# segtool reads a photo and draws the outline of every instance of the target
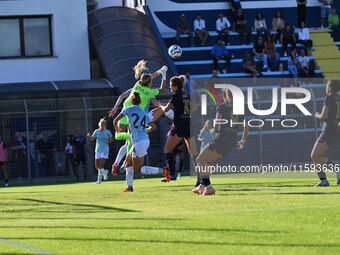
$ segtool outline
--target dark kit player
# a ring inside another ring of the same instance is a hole
[[[218,105],[215,119],[223,119],[229,122],[226,124],[215,124],[213,131],[213,133],[217,133],[214,139],[210,143],[209,145],[205,146],[198,156],[196,162],[199,169],[201,178],[202,178],[201,183],[198,187],[192,190],[195,193],[205,195],[212,195],[216,193],[210,182],[210,174],[208,170],[211,163],[220,158],[228,154],[234,147],[237,144],[239,150],[244,148],[244,144],[247,138],[249,129],[248,125],[246,124],[243,129],[243,134],[242,139],[237,143],[238,134],[239,128],[244,120],[244,115],[233,115],[233,110],[232,103],[233,99],[231,91],[228,89],[223,89],[223,95],[224,105]],[[233,125],[230,123],[238,123]]]
[[[168,137],[166,144],[164,148],[164,153],[166,154],[167,162],[171,177],[171,180],[176,180],[175,167],[175,162],[174,158],[173,151],[180,142],[184,139],[190,154],[194,158],[197,154],[194,139],[191,138],[190,129],[190,100],[188,95],[184,92],[183,87],[185,83],[185,76],[180,76],[178,77],[172,77],[170,81],[170,88],[172,95],[170,102],[165,106],[161,107],[164,112],[168,112],[173,106],[174,113],[173,124],[170,135]]]
[[[81,135],[81,130],[78,126],[75,131],[76,133],[73,137],[71,142],[72,144],[72,150],[74,153],[75,174],[78,182],[79,180],[79,166],[81,162],[84,174],[84,181],[87,181],[87,161],[86,152],[89,153],[89,150],[87,146],[85,137]]]
[[[321,134],[315,143],[311,155],[313,161],[319,177],[321,181],[314,186],[329,186],[329,182],[326,178],[326,174],[323,170],[327,169],[335,171],[337,176],[337,184],[340,184],[340,173],[336,166],[326,157],[324,155],[331,146],[333,145],[337,138],[339,130],[338,130],[340,118],[340,80],[330,80],[327,85],[326,90],[327,95],[324,101],[324,105],[321,113],[317,112],[315,115],[316,118],[323,121],[322,130]]]

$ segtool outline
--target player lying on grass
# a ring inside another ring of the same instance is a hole
[[[220,158],[226,155],[233,149],[236,144],[238,144],[238,150],[244,149],[244,145],[248,135],[249,129],[248,125],[246,124],[243,129],[243,133],[242,140],[237,142],[238,133],[240,125],[231,125],[232,122],[236,123],[243,122],[245,116],[241,115],[233,115],[233,110],[232,103],[233,99],[231,91],[227,89],[223,89],[223,95],[224,105],[218,105],[215,119],[221,119],[228,120],[228,124],[215,124],[213,130],[213,134],[216,133],[216,135],[212,141],[207,145],[205,146],[196,159],[197,167],[196,172],[198,169],[202,180],[199,186],[192,190],[195,193],[205,195],[211,195],[216,193],[210,182],[210,174],[209,167],[211,163]]]
[[[147,155],[147,150],[150,144],[148,133],[156,129],[156,125],[152,121],[149,115],[139,106],[141,103],[141,95],[137,92],[133,92],[130,101],[132,106],[127,107],[123,109],[121,113],[115,118],[113,122],[116,132],[121,132],[121,129],[118,124],[122,118],[127,117],[129,127],[131,132],[132,140],[132,149],[127,156],[125,167],[126,167],[126,176],[127,188],[122,192],[133,192],[133,180],[134,172],[138,173],[149,174],[162,174],[170,180],[169,172],[165,169],[147,166],[142,167],[144,160],[145,155]],[[148,124],[150,126],[146,128]]]
[[[154,122],[163,115],[163,111],[159,108],[159,104],[155,97],[157,95],[163,92],[165,88],[167,67],[164,66],[156,72],[149,74],[143,74],[143,71],[147,71],[148,69],[146,66],[147,61],[141,60],[137,64],[134,68],[135,73],[135,77],[137,81],[133,88],[123,93],[118,99],[113,109],[109,111],[109,116],[113,117],[117,111],[117,110],[123,99],[125,99],[123,109],[127,107],[131,106],[130,100],[134,91],[140,93],[141,98],[141,102],[140,106],[149,116]],[[118,153],[115,161],[112,167],[112,174],[116,175],[119,164],[126,154],[130,151],[131,145],[129,138],[130,134],[126,132],[128,123],[126,117],[123,117],[119,122],[119,126],[122,132],[115,132],[115,140],[127,140],[128,143],[121,147]],[[152,80],[161,73],[162,76],[162,82],[160,88],[156,89],[152,89]],[[150,100],[156,108],[152,111],[149,112],[149,108]]]
[[[98,124],[99,128],[94,131],[92,135],[89,132],[87,135],[91,141],[92,141],[96,140],[95,155],[95,167],[98,171],[98,178],[96,183],[93,184],[101,184],[102,179],[104,176],[104,180],[107,180],[108,176],[107,175],[108,171],[104,169],[104,166],[109,154],[109,144],[113,141],[112,134],[109,130],[106,129],[107,122],[106,122],[105,118],[104,118],[100,120]]]
[[[324,105],[321,113],[317,112],[315,115],[316,118],[323,121],[322,130],[321,134],[315,143],[311,153],[311,157],[317,171],[320,181],[320,182],[314,186],[329,186],[329,182],[326,178],[326,174],[323,170],[329,169],[335,171],[337,176],[337,184],[340,184],[340,172],[330,160],[323,155],[328,151],[328,149],[332,146],[336,140],[339,132],[338,127],[340,127],[340,80],[330,80],[327,85],[326,90],[327,95],[324,101]]]
[[[175,167],[175,162],[174,158],[173,151],[180,142],[184,139],[191,157],[195,159],[197,155],[196,147],[194,139],[194,134],[191,134],[190,129],[190,99],[183,89],[185,82],[185,77],[181,76],[177,77],[176,76],[171,78],[170,83],[170,88],[172,95],[170,102],[165,106],[160,106],[164,112],[169,112],[173,107],[174,114],[172,128],[170,134],[167,139],[166,144],[164,148],[164,153],[166,154],[167,164],[171,176],[171,180],[176,180]],[[170,181],[167,179],[162,179],[163,182]]]

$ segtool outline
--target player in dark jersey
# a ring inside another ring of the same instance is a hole
[[[183,167],[184,163],[184,159],[183,146],[184,144],[182,139],[179,144],[175,147],[172,153],[173,153],[174,160],[174,164],[176,167],[176,158],[178,154],[178,156],[180,161],[179,163],[179,167],[177,173],[177,178],[181,179],[181,174]],[[173,124],[172,124],[171,128],[168,132],[166,136],[168,138],[172,132]],[[161,181],[165,182],[167,181],[166,178]]]
[[[173,151],[178,144],[184,139],[190,154],[194,159],[197,155],[197,153],[195,144],[194,139],[191,139],[190,128],[190,99],[188,95],[184,92],[183,87],[185,83],[185,76],[180,76],[178,77],[172,77],[170,80],[170,88],[172,95],[170,102],[165,106],[161,106],[162,110],[166,112],[173,108],[174,114],[173,120],[173,124],[170,135],[167,140],[164,150],[167,160],[167,165],[170,172],[171,178],[170,180],[176,180],[174,156]]]
[[[84,181],[87,181],[87,161],[86,152],[89,153],[89,150],[87,146],[85,137],[81,135],[81,131],[80,127],[77,127],[75,131],[76,133],[72,138],[71,145],[72,143],[72,150],[74,154],[73,157],[74,157],[75,173],[78,182],[79,180],[79,166],[82,162],[82,166],[84,175]]]
[[[338,130],[340,118],[340,80],[330,80],[327,85],[326,90],[327,95],[324,101],[324,105],[321,113],[317,112],[315,115],[316,118],[323,121],[322,130],[321,134],[315,143],[312,151],[311,156],[318,174],[320,182],[314,186],[329,186],[329,182],[326,178],[326,174],[323,170],[327,169],[335,171],[337,175],[337,184],[340,184],[340,173],[333,163],[326,157],[324,155],[329,148],[333,145],[337,138],[339,132]]]
[[[207,168],[214,161],[226,155],[233,149],[236,144],[238,144],[238,150],[244,149],[244,145],[248,135],[249,128],[245,121],[243,115],[234,115],[233,112],[232,101],[233,99],[231,91],[227,89],[223,89],[223,96],[224,104],[217,107],[216,118],[214,119],[219,119],[228,120],[227,124],[215,124],[213,131],[216,135],[212,141],[201,151],[197,158],[196,162],[198,167],[197,168],[201,169],[200,174],[202,180],[199,186],[192,190],[195,193],[205,195],[210,195],[215,194],[215,190],[211,185],[209,176],[210,174],[201,168]],[[242,140],[237,142],[239,127],[241,126],[240,122],[244,123],[243,133]],[[239,123],[237,124],[231,124],[233,123]]]

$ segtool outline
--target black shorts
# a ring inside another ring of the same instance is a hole
[[[235,137],[233,137],[225,135],[217,134],[215,138],[210,142],[208,146],[209,150],[214,151],[215,151],[219,154],[224,155],[228,154],[234,147],[236,143],[236,141]]]
[[[172,126],[170,135],[173,136],[177,135],[178,137],[182,137],[186,139],[187,139],[191,137],[190,132],[190,122],[187,123],[183,122],[184,123],[180,123],[176,125],[174,125]]]
[[[87,159],[85,155],[77,155],[75,158],[74,162],[75,166],[76,166],[80,164],[80,162],[84,165],[88,164],[87,163]]]
[[[2,161],[0,161],[0,166],[2,166],[6,164],[6,162]]]
[[[336,140],[338,136],[338,130],[336,129],[326,129],[322,131],[318,139],[318,142],[321,143],[327,142],[326,143],[327,145],[331,147],[334,143]]]

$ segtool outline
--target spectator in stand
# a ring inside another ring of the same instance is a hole
[[[194,84],[195,84],[194,80],[190,78],[190,74],[191,76],[190,72],[186,72],[185,76],[186,78],[185,84],[185,88],[184,89],[187,94],[190,95],[191,92],[193,92],[192,89],[194,88]]]
[[[6,168],[7,154],[7,148],[6,144],[2,141],[1,134],[0,137],[0,167],[2,171],[3,176],[6,188],[8,185],[8,176]]]
[[[197,17],[195,21],[194,22],[194,28],[195,34],[200,41],[202,46],[206,46],[205,45],[207,38],[208,40],[209,34],[205,27],[205,20],[201,18],[201,14],[197,14]]]
[[[254,44],[253,49],[254,59],[258,61],[263,61],[263,70],[266,70],[266,72],[268,68],[268,64],[267,62],[268,58],[266,53],[265,52],[265,47],[262,36],[259,36],[258,39],[258,41]]]
[[[187,23],[185,14],[182,14],[179,21],[177,23],[176,30],[176,42],[179,46],[179,41],[181,33],[182,34],[187,34],[189,35],[191,47],[194,47],[194,41],[193,34],[190,30],[190,26],[188,22]]]
[[[229,6],[232,12],[232,14],[236,15],[239,9],[243,9],[242,8],[240,1],[241,0],[229,0]]]
[[[73,136],[72,143],[72,149],[74,153],[75,170],[75,174],[78,182],[79,180],[79,168],[81,162],[82,166],[84,175],[84,181],[87,181],[87,160],[86,153],[90,153],[89,152],[88,146],[87,146],[85,137],[81,135],[81,131],[80,127],[77,127],[75,131],[77,133]]]
[[[224,44],[229,45],[230,45],[229,40],[229,35],[230,27],[231,27],[230,23],[226,17],[224,17],[222,13],[220,13],[218,18],[216,22],[216,30],[219,36],[223,41]]]
[[[339,21],[339,17],[336,13],[336,8],[334,7],[332,7],[332,10],[328,17],[329,29],[331,29],[336,33],[338,34],[340,31]]]
[[[253,76],[253,83],[255,86],[256,82],[256,76],[258,72],[260,76],[263,76],[262,72],[260,72],[256,70],[256,65],[254,60],[250,55],[249,51],[246,51],[243,60],[243,64],[244,72],[247,73],[251,73]]]
[[[211,78],[219,78],[218,75],[218,71],[216,70],[212,70],[212,74]]]
[[[331,5],[333,5],[333,0],[318,0],[321,4],[321,29],[324,29],[325,18],[328,17],[331,12]]]
[[[42,163],[44,167],[46,172],[46,176],[50,176],[51,173],[50,173],[52,165],[52,160],[55,156],[56,152],[56,149],[52,141],[49,140],[49,137],[47,132],[45,130],[42,135],[42,138],[37,141],[36,147],[37,153],[40,157],[42,161]]]
[[[314,51],[313,45],[313,41],[309,39],[309,29],[305,27],[305,22],[302,21],[301,24],[301,28],[298,32],[298,39],[300,39],[296,42],[303,44],[310,53]]]
[[[66,157],[66,163],[68,175],[71,175],[71,170],[75,171],[74,159],[73,154],[73,150],[72,145],[73,135],[69,135],[67,139],[67,142],[64,151],[64,153]]]
[[[279,43],[281,34],[284,29],[285,24],[285,20],[283,15],[281,11],[277,10],[275,13],[274,17],[272,21],[272,31],[274,31],[278,33],[275,35],[275,39],[276,43]]]
[[[292,77],[296,79],[298,78],[298,74],[297,65],[298,63],[296,59],[296,51],[294,48],[291,52],[291,54],[288,58],[288,70]]]
[[[307,0],[296,0],[297,4],[298,23],[298,26],[301,27],[301,23],[302,21],[305,22],[306,20],[306,10]]]
[[[260,12],[256,15],[254,23],[254,28],[257,33],[257,37],[262,36],[267,37],[265,36],[270,33],[269,32],[267,29],[266,22],[264,18],[262,13]]]
[[[13,175],[16,176],[20,179],[23,177],[27,177],[27,148],[19,131],[15,132],[15,137],[11,144],[11,157],[13,164]]]
[[[303,49],[300,50],[300,55],[297,60],[298,61],[299,73],[300,77],[313,77],[314,75],[314,71],[311,67],[309,62],[309,58],[306,56],[305,55],[305,50]]]
[[[247,24],[247,21],[242,14],[242,9],[238,9],[237,12],[237,14],[235,18],[235,31],[239,33],[241,37],[241,43],[244,44],[245,44],[244,37],[244,33],[248,34],[247,35],[247,44],[250,44],[251,42],[251,31],[244,26]]]
[[[220,37],[217,41],[217,44],[214,45],[211,53],[213,58],[214,64],[214,70],[219,70],[218,67],[218,61],[220,60],[224,60],[226,61],[223,72],[224,73],[226,74],[230,63],[231,59],[228,55],[228,53],[227,48],[222,44],[222,40]]]
[[[275,43],[273,40],[272,36],[268,34],[267,37],[267,39],[265,43],[265,52],[267,55],[268,61],[267,61],[272,71],[276,71],[278,70],[278,66],[280,59],[280,55],[276,52],[276,48]]]
[[[283,45],[284,56],[287,57],[287,47],[289,43],[292,45],[292,49],[296,49],[296,38],[294,33],[292,30],[290,25],[288,24],[286,24],[285,28],[281,35],[280,42],[281,40],[281,45]]]

